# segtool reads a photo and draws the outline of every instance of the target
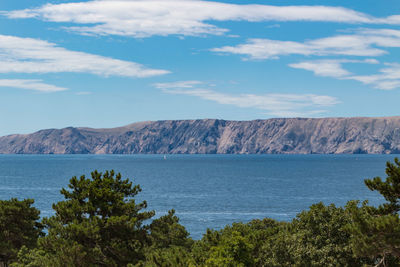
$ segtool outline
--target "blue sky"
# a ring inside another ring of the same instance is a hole
[[[53,1],[36,0],[32,1],[1,0],[0,6],[0,134],[27,133],[46,128],[60,128],[70,126],[85,126],[99,128],[120,126],[139,121],[155,120],[212,118],[242,120],[293,117],[399,116],[400,84],[400,3],[396,0],[374,1],[302,1],[298,0],[252,1],[141,0]]]

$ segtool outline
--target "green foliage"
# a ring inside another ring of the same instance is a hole
[[[146,252],[146,260],[137,266],[154,267],[179,267],[196,266],[192,264],[192,258],[190,254],[190,249],[183,247],[176,246],[172,246],[167,248],[158,248],[150,247]]]
[[[52,206],[56,213],[53,217],[42,220],[48,229],[48,235],[39,240],[39,247],[54,258],[63,258],[64,265],[71,266],[126,266],[129,262],[134,264],[145,258],[144,251],[145,246],[150,242],[147,232],[148,228],[142,223],[154,216],[154,212],[141,212],[147,207],[146,202],[137,204],[134,198],[141,190],[138,185],[133,186],[129,179],[123,180],[120,174],[115,175],[114,171],[102,173],[96,171],[91,174],[91,179],[84,176],[72,178],[68,186],[70,190],[62,189],[61,193],[67,199]]]
[[[394,163],[388,162],[386,164],[386,171],[387,177],[384,182],[381,177],[376,177],[372,179],[366,179],[365,183],[368,188],[373,191],[378,191],[389,203],[385,203],[379,207],[379,212],[382,214],[397,214],[400,210],[400,162],[398,158],[395,158]]]
[[[189,234],[186,230],[185,227],[179,224],[179,218],[175,214],[175,210],[170,210],[168,214],[152,221],[150,225],[150,234],[151,246],[146,249],[146,260],[140,264],[143,266],[157,266],[170,267],[189,266],[191,258],[189,253],[193,243],[193,239],[189,238]]]
[[[349,222],[350,218],[344,209],[336,206],[332,204],[328,206],[319,203],[311,206],[309,210],[301,212],[291,223],[282,226],[277,233],[270,238],[264,245],[261,263],[261,266],[361,266],[362,259],[355,257],[352,252],[350,241],[350,235],[346,230],[346,226]]]
[[[167,215],[161,217],[152,221],[150,225],[150,230],[151,232],[150,237],[153,248],[167,248],[171,246],[180,246],[190,248],[193,242],[189,237],[189,233],[186,231],[185,227],[179,224],[179,218],[175,214],[175,210],[170,210]]]
[[[42,233],[42,226],[38,221],[40,212],[31,205],[35,202],[31,199],[27,199],[20,201],[14,198],[6,201],[0,199],[0,262],[7,266],[7,263],[15,259],[19,250],[24,245],[31,248],[35,246],[38,238]]]
[[[255,219],[246,224],[240,223],[234,223],[231,227],[227,227],[224,229],[231,229],[239,232],[246,237],[249,241],[252,247],[252,251],[251,256],[254,260],[254,265],[258,266],[262,265],[261,256],[264,252],[263,246],[272,238],[278,234],[281,229],[288,223],[282,222],[278,222],[272,219],[266,218],[262,220]]]
[[[83,266],[79,264],[79,258],[75,259],[67,258],[71,255],[68,250],[69,249],[65,250],[59,251],[55,254],[51,254],[39,249],[29,249],[23,246],[18,254],[18,261],[11,264],[10,266],[15,267],[46,267],[63,266],[68,267],[79,266]],[[75,249],[74,247],[70,249]],[[71,264],[74,263],[75,265]]]
[[[248,223],[235,223],[217,231],[208,229],[201,240],[193,241],[172,209],[167,214],[151,221],[154,212],[144,211],[147,207],[146,202],[136,203],[135,197],[142,189],[112,171],[103,173],[93,172],[91,178],[82,177],[74,177],[70,180],[69,189],[62,189],[65,200],[53,205],[56,215],[42,220],[48,235],[38,238],[43,227],[37,222],[40,213],[32,207],[33,200],[18,201],[14,199],[0,202],[0,260],[11,263],[13,267],[92,266],[166,267],[217,267],[312,266],[365,266],[369,265],[400,266],[400,166],[400,161],[396,158],[394,163],[387,163],[386,173],[388,177],[384,180],[379,177],[364,182],[368,187],[381,193],[387,202],[376,208],[357,201],[350,201],[345,208],[319,203],[312,205],[309,210],[301,212],[290,222],[278,222],[272,219],[254,220]]]
[[[218,245],[211,247],[210,252],[210,257],[206,261],[206,266],[214,267],[223,266],[236,266],[240,267],[245,266],[251,266],[254,264],[254,260],[251,255],[253,249],[252,245],[247,238],[237,231],[232,231],[228,234],[223,234],[221,239]]]
[[[289,223],[280,225],[275,231],[274,230],[275,234],[271,235],[264,243],[260,251],[260,255],[257,262],[257,266],[269,266],[273,267],[282,266],[295,266],[296,239],[296,235],[292,233],[291,228],[291,223]]]
[[[246,224],[242,223],[235,223],[231,226],[227,226],[220,231],[210,230],[209,228],[203,238],[195,243],[192,250],[193,259],[197,267],[198,266],[259,266],[260,256],[262,253],[262,247],[269,238],[277,233],[283,224],[271,219],[266,219],[262,220],[254,220]]]
[[[372,262],[378,262],[387,266],[400,266],[399,256],[400,258],[400,220],[398,215],[391,214],[383,215],[378,215],[377,209],[367,206],[367,202],[364,202],[361,207],[358,207],[359,201],[353,201],[348,203],[347,207],[352,216],[352,223],[348,225],[348,229],[351,234],[351,241],[353,250],[355,255],[369,257]]]
[[[355,201],[349,202],[347,206],[352,216],[352,221],[348,226],[348,230],[351,234],[352,240],[351,240],[354,253],[359,256],[363,256],[371,258],[377,265],[392,266],[400,266],[400,220],[398,212],[400,211],[400,161],[396,158],[394,163],[387,162],[386,167],[386,172],[387,176],[385,180],[379,177],[365,180],[365,184],[370,190],[377,191],[384,197],[387,202],[381,205],[377,208],[368,206],[366,201],[359,208],[359,202]]]
[[[295,235],[296,247],[295,261],[297,266],[360,266],[360,259],[354,258],[350,243],[350,235],[345,228],[349,222],[350,218],[343,208],[337,207],[333,204],[326,206],[320,203],[311,206],[309,210],[301,212],[293,222],[292,231]]]
[[[194,243],[192,250],[193,259],[197,267],[198,266],[203,266],[208,258],[210,257],[210,252],[211,248],[217,246],[221,240],[221,236],[220,232],[214,230],[208,229],[207,229],[205,234],[203,235],[202,239]]]

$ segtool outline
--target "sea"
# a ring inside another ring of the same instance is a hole
[[[368,200],[371,205],[377,205],[384,200],[378,193],[370,191],[364,184],[364,179],[380,176],[385,178],[385,163],[394,159],[397,155],[311,155],[0,155],[0,199],[4,200],[12,198],[34,198],[36,207],[41,211],[42,218],[53,215],[52,204],[63,199],[59,189],[67,186],[71,176],[89,175],[94,170],[103,171],[112,169],[141,186],[142,191],[137,197],[139,201],[147,200],[149,210],[154,210],[157,217],[167,214],[168,210],[175,209],[180,221],[190,233],[192,238],[199,239],[207,228],[219,229],[234,222],[247,222],[253,219],[261,219],[266,217],[282,221],[291,221],[300,211],[308,209],[310,205],[320,202],[342,206],[350,200]]]

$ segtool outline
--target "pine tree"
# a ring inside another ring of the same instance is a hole
[[[143,222],[149,219],[154,215],[154,211],[141,211],[147,207],[146,202],[136,203],[134,198],[142,189],[137,185],[133,186],[129,179],[123,180],[120,173],[115,175],[114,171],[107,171],[103,174],[96,171],[91,173],[91,179],[84,176],[71,178],[68,190],[63,188],[61,192],[66,199],[52,206],[56,213],[53,217],[44,219],[48,232],[47,236],[39,240],[39,248],[46,252],[47,257],[52,255],[55,260],[63,262],[63,266],[125,266],[130,263],[135,264],[145,258],[144,249],[149,242],[148,233],[148,227],[143,225]]]
[[[382,204],[379,208],[379,213],[383,215],[390,214],[397,214],[400,210],[400,162],[398,158],[395,158],[394,163],[388,162],[386,164],[386,172],[387,178],[383,181],[381,177],[376,177],[372,179],[366,179],[365,183],[368,188],[373,191],[378,191],[385,199],[388,203]]]
[[[377,266],[399,266],[400,262],[400,220],[399,216],[400,206],[400,162],[398,158],[395,158],[394,163],[387,162],[386,167],[386,172],[387,176],[385,180],[379,177],[371,179],[366,179],[365,183],[368,188],[373,191],[378,191],[384,197],[387,202],[376,208],[367,205],[365,201],[360,208],[357,202],[350,202],[347,207],[352,216],[352,223],[348,226],[352,236],[353,251],[357,255],[371,257]]]
[[[38,238],[42,233],[42,225],[38,222],[40,211],[31,205],[35,202],[31,199],[27,199],[20,201],[14,198],[10,200],[0,200],[0,263],[7,266],[10,261],[15,259],[19,250],[23,246],[34,247]]]

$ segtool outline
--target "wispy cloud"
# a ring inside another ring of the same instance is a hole
[[[1,13],[10,18],[35,18],[47,21],[73,23],[79,26],[66,27],[66,29],[83,34],[102,35],[119,35],[137,37],[147,37],[155,35],[167,36],[173,34],[191,36],[208,34],[217,35],[225,34],[228,30],[209,23],[213,21],[238,21],[242,20],[251,22],[270,21],[317,21],[347,23],[388,24],[400,24],[400,15],[395,15],[383,18],[376,18],[367,14],[341,7],[319,6],[279,6],[248,4],[244,5],[206,1],[184,0],[98,0],[94,1],[57,4],[47,4],[38,8],[19,10]]]
[[[237,54],[246,56],[250,59],[262,60],[271,59],[275,59],[281,56],[291,55],[320,56],[345,55],[350,56],[379,56],[387,53],[387,51],[381,48],[400,47],[400,31],[384,29],[374,30],[364,29],[352,34],[340,35],[301,42],[285,41],[265,39],[250,39],[244,44],[240,44],[236,46],[226,46],[219,48],[214,48],[210,51],[222,53]]]
[[[0,73],[48,73],[65,72],[88,73],[105,76],[145,77],[160,75],[170,73],[166,70],[154,69],[148,68],[138,63],[120,60],[82,52],[71,51],[56,45],[56,44],[41,40],[29,38],[23,38],[12,36],[0,35]]]
[[[354,80],[361,82],[365,84],[371,85],[375,88],[385,90],[390,90],[400,88],[400,63],[385,63],[386,67],[379,70],[379,74],[367,75],[355,75],[344,78]]]
[[[154,86],[159,89],[179,88],[192,88],[197,85],[202,84],[202,82],[193,80],[195,81],[181,81],[165,83],[155,83]]]
[[[210,89],[197,88],[197,85],[204,84],[198,80],[195,85],[192,80],[188,82],[182,81],[168,84],[166,83],[155,85],[158,88],[162,89],[163,92],[170,94],[175,94],[192,96],[226,105],[231,105],[242,108],[253,108],[261,110],[272,116],[289,117],[314,116],[326,112],[323,108],[333,106],[341,102],[336,98],[331,96],[308,94],[266,94],[262,95],[250,94],[230,94],[218,92]]]
[[[33,90],[43,92],[57,92],[67,90],[67,88],[59,87],[54,85],[43,83],[42,80],[22,79],[0,79],[0,87],[16,88],[21,89]]]
[[[400,88],[400,64],[396,63],[385,63],[385,68],[380,69],[378,74],[364,75],[357,75],[352,73],[345,69],[344,70],[343,64],[348,63],[359,63],[378,64],[379,62],[373,59],[368,59],[364,60],[322,60],[306,61],[297,63],[289,64],[290,67],[312,71],[315,75],[320,76],[331,77],[343,80],[355,80],[360,82],[364,84],[371,85],[375,88],[385,90],[390,90]]]
[[[297,54],[307,56],[352,56],[363,57],[380,56],[389,52],[385,48],[400,48],[400,31],[391,29],[359,29],[351,34],[345,34],[301,42],[283,41],[264,39],[250,39],[247,43],[234,46],[228,46],[211,49],[215,52],[245,55],[247,59],[263,60],[275,59],[281,56]],[[379,74],[365,75],[360,75],[352,73],[343,67],[344,64],[351,63],[376,64],[380,63],[376,59],[369,58],[360,60],[348,59],[332,59],[310,60],[289,64],[289,67],[311,71],[318,76],[331,77],[343,80],[355,80],[379,89],[388,90],[400,88],[400,64],[396,63],[385,63],[386,67],[379,70]]]
[[[376,64],[380,63],[374,59],[357,60],[339,59],[336,60],[322,60],[304,61],[302,62],[289,64],[290,67],[300,69],[308,70],[314,72],[315,75],[320,76],[339,78],[350,76],[352,73],[347,70],[343,68],[342,63],[359,63]]]
[[[317,61],[306,61],[297,63],[289,64],[290,67],[300,69],[308,70],[314,72],[314,74],[318,76],[333,77],[341,77],[346,76],[351,74],[351,73],[343,68],[340,60],[319,60]]]

